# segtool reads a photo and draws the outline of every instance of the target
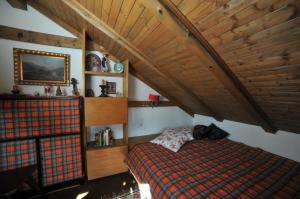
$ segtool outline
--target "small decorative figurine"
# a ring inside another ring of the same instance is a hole
[[[107,88],[106,81],[104,80],[102,80],[102,84],[98,86],[101,88],[101,95],[98,97],[107,97],[108,96],[107,93]]]
[[[71,79],[71,83],[73,86],[73,90],[72,91],[73,95],[77,96],[81,95],[80,94],[78,90],[77,83],[78,85],[78,80],[74,78]]]
[[[17,85],[13,85],[13,89],[10,91],[14,94],[19,94],[20,92]]]
[[[45,86],[44,88],[45,96],[51,96],[53,93],[53,87],[51,86],[47,86],[49,87]]]
[[[56,96],[62,96],[62,92],[60,86],[57,86],[56,92]]]
[[[102,58],[102,72],[109,72],[110,70],[110,61],[107,54]]]

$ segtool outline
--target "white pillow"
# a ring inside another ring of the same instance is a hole
[[[154,139],[150,141],[151,143],[158,144],[174,152],[177,152],[181,147],[183,145],[188,141],[190,141],[194,139],[190,128],[176,128],[178,129],[167,128],[163,133]]]

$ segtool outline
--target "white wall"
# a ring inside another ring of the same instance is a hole
[[[275,134],[267,133],[260,127],[253,125],[225,120],[223,122],[219,122],[210,117],[200,115],[196,115],[193,120],[193,125],[200,124],[208,125],[214,123],[219,127],[230,133],[229,139],[247,144],[248,145],[261,148],[272,153],[292,159],[296,161],[300,162],[300,135],[298,134],[288,132],[284,131],[279,131]]]
[[[49,19],[45,16],[41,14],[30,6],[28,6],[28,11],[17,9],[12,8],[7,2],[6,0],[1,0],[0,3],[0,24],[3,25],[11,27],[40,32],[44,33],[64,36],[71,37],[76,37]]]
[[[0,93],[10,93],[14,82],[13,48],[22,48],[34,50],[40,50],[50,52],[57,52],[71,55],[70,76],[78,79],[79,83],[78,87],[83,95],[82,81],[81,50],[77,49],[64,48],[33,44],[8,40],[0,39]],[[180,109],[176,107],[162,107],[158,108],[129,108],[129,136],[134,136],[157,133],[167,127],[188,126],[192,126],[192,118]],[[7,26],[28,30],[64,36],[72,36],[71,34],[29,6],[28,11],[24,11],[12,8],[6,1],[0,1],[0,24]],[[129,74],[129,99],[136,100],[147,100],[149,93],[157,94],[157,92],[150,88],[142,82]],[[100,94],[99,83],[102,79],[117,82],[117,91],[122,91],[122,86],[120,86],[122,81],[120,78],[96,77],[91,80],[96,96]],[[44,86],[30,86],[20,85],[19,87],[23,94],[32,94],[36,91],[42,94],[44,93]],[[113,125],[109,127],[113,129],[116,138],[122,137],[122,125]],[[61,87],[65,89],[70,96],[71,94],[72,87]],[[92,128],[94,133],[102,126],[98,127]],[[102,57],[101,53],[96,53],[101,57]],[[7,20],[8,16],[10,20]]]

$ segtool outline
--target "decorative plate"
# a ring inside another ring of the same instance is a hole
[[[115,63],[114,66],[114,71],[120,73],[122,73],[124,71],[124,67],[122,63]]]
[[[101,64],[101,60],[99,56],[93,53],[91,53],[87,55],[86,58],[86,70],[90,70],[95,67],[99,67],[100,70]]]

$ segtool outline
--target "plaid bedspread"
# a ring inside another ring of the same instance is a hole
[[[252,198],[300,198],[300,163],[263,151],[262,149],[250,147],[243,144],[232,141],[226,139],[214,141],[206,140],[195,140],[184,145],[179,152],[175,153],[158,145],[150,143],[146,143],[137,145],[129,152],[126,162],[139,183],[145,183],[150,185],[152,198]]]

